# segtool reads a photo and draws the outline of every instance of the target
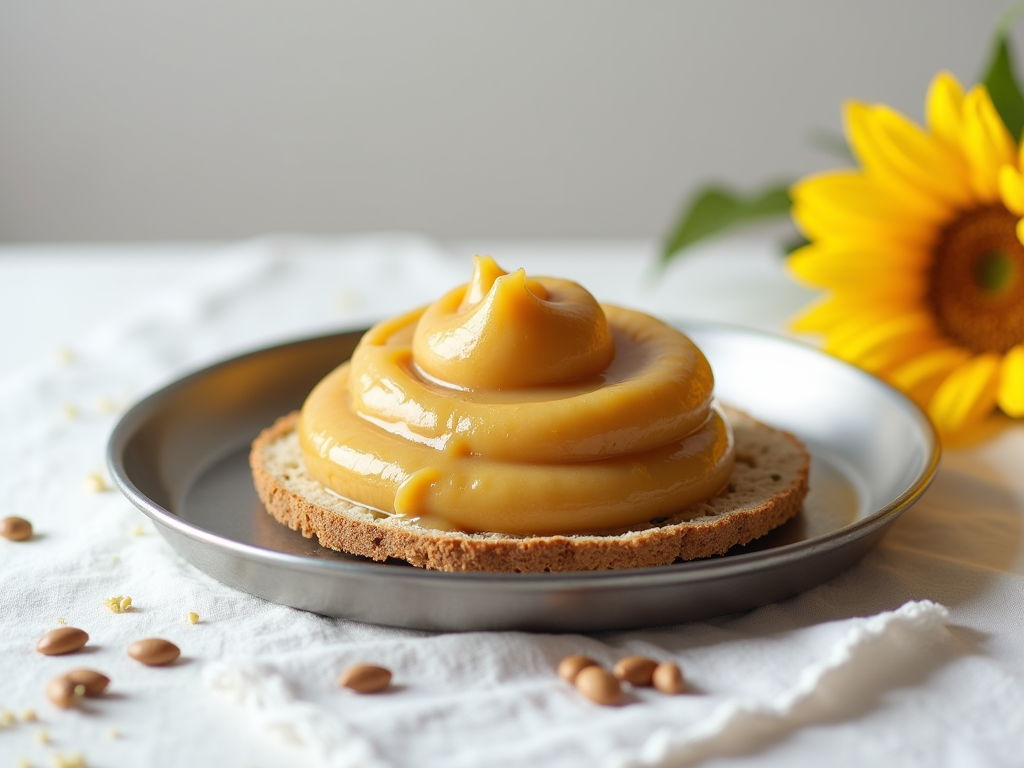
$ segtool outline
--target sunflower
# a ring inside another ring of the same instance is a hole
[[[844,109],[847,138],[860,168],[819,174],[801,180],[791,189],[793,219],[810,242],[792,255],[789,268],[800,281],[829,292],[794,321],[794,330],[823,334],[825,350],[887,380],[922,404],[943,435],[954,438],[998,409],[1015,418],[1024,415],[1024,185],[1022,152],[999,116],[985,87],[978,85],[965,94],[954,76],[942,71],[931,82],[926,104],[927,128],[920,127],[888,106],[849,102]]]

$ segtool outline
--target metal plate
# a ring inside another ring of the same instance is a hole
[[[380,563],[327,550],[278,524],[264,511],[253,489],[246,458],[250,441],[275,418],[299,407],[314,383],[351,354],[362,332],[342,333],[283,345],[232,359],[193,374],[153,394],[133,407],[116,427],[108,447],[109,470],[121,491],[157,524],[158,530],[185,559],[224,583],[266,599],[317,613],[375,623],[431,630],[522,629],[548,631],[594,631],[670,624],[738,612],[783,599],[827,580],[854,563],[880,539],[886,528],[925,491],[935,472],[940,451],[932,425],[915,405],[881,381],[802,344],[721,324],[679,323],[702,349],[714,368],[718,399],[802,438],[812,453],[811,491],[798,518],[748,546],[734,548],[725,556],[655,568],[564,574],[486,574],[425,571],[397,562]]]

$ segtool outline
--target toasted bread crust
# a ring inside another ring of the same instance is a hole
[[[734,546],[756,539],[798,514],[807,491],[809,457],[803,445],[792,435],[766,426],[737,411],[726,409],[737,439],[737,461],[727,489],[712,499],[692,506],[674,516],[604,535],[517,536],[489,533],[468,533],[431,530],[348,502],[327,491],[306,475],[295,431],[298,411],[281,418],[253,441],[250,459],[256,490],[269,513],[280,522],[310,538],[316,536],[323,547],[382,561],[393,557],[419,567],[447,571],[556,572],[634,568],[661,565],[722,554]]]

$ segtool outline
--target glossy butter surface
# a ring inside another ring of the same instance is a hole
[[[726,484],[733,462],[732,431],[712,403],[713,376],[705,358],[685,335],[644,314],[599,304],[577,284],[552,278],[527,279],[522,270],[507,275],[487,257],[477,259],[471,282],[450,292],[433,305],[378,324],[366,334],[351,359],[318,383],[303,407],[298,431],[309,473],[334,492],[361,504],[435,528],[537,535],[594,532],[632,525],[666,515],[717,493]]]

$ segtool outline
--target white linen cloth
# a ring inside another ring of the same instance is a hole
[[[33,541],[0,543],[0,720],[1,765],[48,765],[53,753],[82,753],[89,766],[584,766],[1018,765],[1024,737],[1024,478],[1024,425],[1010,424],[982,446],[947,452],[934,487],[863,561],[832,581],[784,602],[744,614],[672,627],[584,636],[505,632],[450,634],[394,629],[323,617],[272,604],[223,586],[178,557],[143,515],[116,492],[91,493],[84,479],[102,468],[106,439],[121,408],[154,388],[227,355],[292,338],[348,327],[428,301],[469,276],[469,245],[440,246],[414,237],[373,237],[327,240],[278,237],[180,257],[165,247],[147,263],[90,250],[0,247],[1,359],[18,359],[0,369],[0,516],[21,515],[36,525]],[[651,243],[504,244],[491,250],[504,267],[578,278],[600,298],[667,316],[709,317],[777,331],[808,296],[783,277],[778,256],[757,241],[734,241],[703,250],[654,281]],[[650,690],[633,691],[621,707],[599,707],[584,700],[553,672],[559,659],[584,652],[609,666],[629,652],[678,661],[690,680],[690,694],[671,698]],[[66,712],[46,702],[42,689],[49,678],[79,665],[97,668],[113,678],[109,694]],[[347,665],[365,660],[393,670],[394,685],[383,694],[362,697],[336,688],[335,678]],[[60,619],[91,633],[86,652],[62,657],[42,657],[33,644]],[[163,636],[182,647],[183,659],[169,668],[145,668],[124,655],[130,641]],[[91,290],[119,297],[108,318],[92,328],[76,326],[76,307],[84,307]],[[135,610],[115,615],[102,604],[113,595],[131,595]],[[61,328],[69,349],[59,356],[51,331]],[[64,321],[28,322],[44,308]],[[26,707],[36,710],[35,723],[20,718]]]

